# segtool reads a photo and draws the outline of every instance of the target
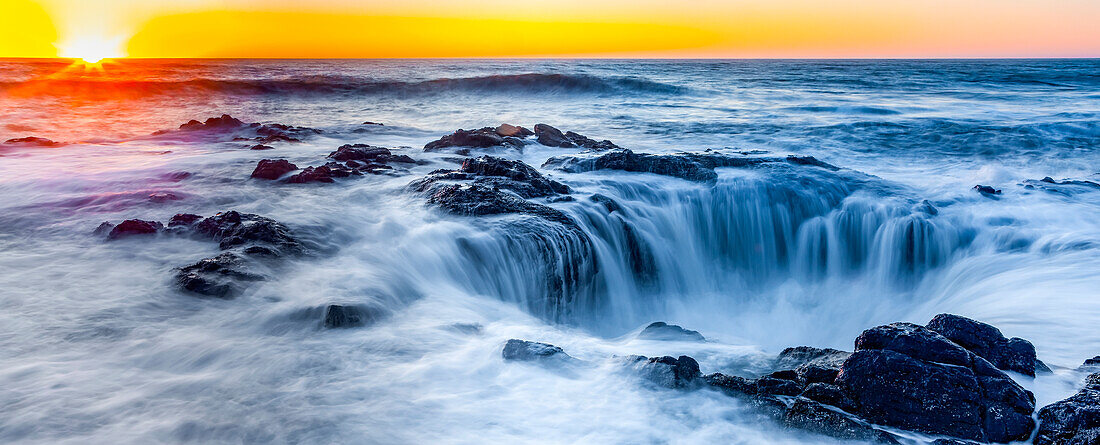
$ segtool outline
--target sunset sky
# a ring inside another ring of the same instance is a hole
[[[0,0],[0,57],[77,57],[98,52],[107,57],[260,57],[315,58],[346,57],[734,57],[1099,57],[1100,49],[1100,0],[851,0],[827,1],[793,0],[530,0],[309,0]]]

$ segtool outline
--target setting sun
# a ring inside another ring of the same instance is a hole
[[[102,59],[125,57],[125,53],[122,49],[123,42],[125,41],[125,37],[117,37],[113,38],[96,36],[83,36],[76,38],[70,39],[57,44],[59,52],[59,56],[69,58],[79,59],[91,64],[99,63]]]

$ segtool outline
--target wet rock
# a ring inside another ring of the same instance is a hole
[[[565,362],[575,360],[558,347],[550,344],[514,339],[512,339],[507,342],[502,351],[502,356],[504,360],[521,361],[542,361]]]
[[[697,362],[689,356],[680,356],[676,358],[670,356],[656,357],[651,358],[643,356],[631,356],[627,358],[627,363],[640,373],[642,377],[660,386],[674,389],[693,388],[703,383],[702,376]]]
[[[183,198],[175,194],[166,192],[162,192],[158,193],[152,193],[148,195],[149,202],[160,203],[181,200]]]
[[[290,233],[289,229],[282,224],[270,219],[258,215],[229,211],[220,213],[202,220],[195,227],[196,232],[219,242],[222,250],[238,246],[251,245],[262,245],[279,249],[288,252],[297,252],[301,250],[302,246]]]
[[[728,375],[720,373],[715,373],[704,376],[704,381],[711,387],[718,389],[724,393],[731,396],[738,397],[751,396],[756,395],[757,389],[755,381],[736,376]]]
[[[250,150],[271,150],[275,148],[267,145],[259,144],[257,144],[250,147]]]
[[[598,141],[571,131],[563,133],[556,128],[549,125],[540,123],[535,125],[533,132],[540,144],[551,147],[568,148],[582,147],[594,151],[602,151],[622,148],[607,140]]]
[[[795,371],[801,381],[808,383],[833,383],[839,373],[839,367],[833,367],[825,366],[813,363],[808,363],[798,367]]]
[[[202,219],[202,216],[194,214],[181,213],[175,215],[170,218],[168,225],[169,228],[180,227],[189,227]]]
[[[894,435],[874,428],[869,424],[841,411],[833,409],[812,400],[798,397],[786,412],[783,418],[783,422],[786,426],[816,433],[844,440],[868,441],[877,443],[894,444],[900,443]]]
[[[703,182],[716,180],[717,176],[712,167],[707,166],[690,156],[682,155],[667,155],[637,154],[630,150],[623,149],[610,151],[599,156],[575,156],[557,157],[549,159],[544,166],[551,166],[561,170],[574,173],[609,169],[633,172],[650,173]]]
[[[813,166],[823,168],[827,170],[834,171],[840,170],[838,169],[840,168],[819,160],[812,156],[803,156],[787,155],[786,161],[798,165]]]
[[[518,160],[510,160],[489,156],[483,156],[475,158],[466,158],[458,170],[438,170],[419,180],[413,182],[408,188],[418,192],[425,192],[436,187],[438,183],[448,181],[472,181],[473,184],[497,190],[507,190],[523,198],[545,197],[570,193],[570,189],[563,184],[545,177],[532,167]]]
[[[1001,190],[993,188],[994,187],[979,184],[973,187],[974,190],[978,191],[981,195],[989,197],[993,197],[994,195],[998,195],[1003,194]]]
[[[829,348],[818,348],[807,346],[785,348],[778,356],[775,363],[775,367],[781,369],[795,369],[807,365],[812,365],[839,370],[840,366],[852,353]]]
[[[942,438],[931,441],[929,445],[980,445],[974,442],[954,439],[945,438]]]
[[[485,148],[498,147],[522,148],[525,144],[522,139],[517,137],[503,136],[497,133],[496,129],[491,127],[486,127],[474,130],[464,130],[460,129],[435,141],[430,142],[424,146],[424,151],[437,151],[445,148],[454,147]]]
[[[856,340],[856,351],[843,363],[836,382],[854,401],[858,414],[869,422],[932,434],[946,435],[969,440],[1000,442],[1026,439],[1035,425],[1030,415],[1034,409],[1034,397],[987,361],[932,330],[909,323],[895,323],[865,330]]]
[[[835,385],[823,383],[811,383],[804,388],[800,395],[802,397],[836,407],[847,412],[855,412],[857,408],[851,398],[839,387]]]
[[[927,324],[927,328],[937,332],[955,343],[987,360],[999,369],[1012,371],[1033,377],[1041,362],[1037,361],[1034,346],[1026,340],[1018,338],[1006,338],[996,327],[964,317],[950,314],[938,314]]]
[[[237,128],[245,126],[244,122],[227,114],[223,114],[222,116],[209,118],[204,122],[196,120],[192,120],[179,126],[179,130],[192,131],[216,129]]]
[[[1096,356],[1090,359],[1086,359],[1080,367],[1080,369],[1087,370],[1095,369],[1100,368],[1100,356]]]
[[[214,257],[203,259],[191,265],[180,268],[176,275],[176,282],[178,286],[187,291],[200,295],[219,298],[232,298],[237,296],[246,288],[246,283],[262,280],[262,276],[247,271],[240,257],[232,252],[226,252]]]
[[[374,122],[370,121],[366,121],[361,124],[362,125],[380,126],[384,126],[384,124],[382,123]]]
[[[601,204],[606,209],[608,213],[615,212],[622,212],[622,207],[614,199],[602,194],[597,194],[590,195],[589,201],[595,202]]]
[[[321,166],[319,167],[307,167],[300,172],[287,178],[286,182],[293,184],[300,184],[316,182],[325,183],[331,183],[335,182],[333,172],[328,166]]]
[[[104,221],[93,230],[93,234],[99,236],[104,236],[108,235],[115,226],[115,225],[109,222]]]
[[[298,170],[297,166],[284,159],[274,160],[265,159],[260,161],[250,176],[253,178],[275,180],[292,171]]]
[[[226,135],[235,141],[253,141],[258,142],[260,146],[276,142],[301,142],[300,138],[321,133],[320,130],[304,127],[299,127],[276,123],[267,124],[253,123],[246,123],[227,114],[221,116],[210,118],[203,122],[192,120],[183,124],[176,131],[156,131],[154,135],[176,134],[203,135]]]
[[[108,239],[117,239],[129,236],[148,234],[154,234],[164,229],[163,223],[152,221],[147,221],[134,219],[126,220],[112,228],[108,235]]]
[[[509,193],[477,184],[452,184],[436,188],[429,197],[429,203],[436,205],[451,213],[469,216],[478,216],[504,214],[524,214],[536,216],[552,221],[572,226],[574,222],[562,212],[547,206],[530,202]]]
[[[504,123],[494,129],[499,136],[506,137],[513,137],[524,138],[535,134],[534,132],[521,126],[516,126]]]
[[[415,164],[416,160],[406,155],[395,155],[390,149],[362,144],[349,144],[338,147],[337,150],[329,154],[328,157],[336,161],[348,162],[351,161],[361,162],[361,165],[395,163]]]
[[[58,147],[66,144],[53,141],[49,139],[38,137],[23,137],[21,138],[15,138],[6,140],[3,144],[10,146],[33,147]]]
[[[761,394],[789,396],[794,396],[802,393],[802,386],[796,381],[768,376],[759,378],[755,381],[756,389],[756,394]]]
[[[677,325],[671,325],[664,322],[654,322],[647,326],[638,334],[638,338],[653,340],[672,341],[689,341],[702,342],[706,339],[698,332],[693,330],[689,330]]]
[[[1040,410],[1038,416],[1040,424],[1034,441],[1034,445],[1095,445],[1100,443],[1100,374],[1091,374],[1086,380],[1085,387],[1069,398],[1047,406]]]
[[[322,323],[323,327],[328,328],[349,328],[362,326],[373,320],[375,316],[364,308],[359,306],[331,304],[326,306]]]

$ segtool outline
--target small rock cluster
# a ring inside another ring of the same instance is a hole
[[[468,155],[471,148],[487,148],[500,147],[516,149],[521,149],[527,144],[526,137],[535,136],[538,143],[549,147],[572,148],[578,147],[600,151],[620,148],[609,140],[597,141],[571,131],[563,132],[552,126],[540,123],[535,125],[533,131],[524,127],[507,124],[502,124],[497,127],[485,127],[474,130],[458,130],[435,141],[430,142],[424,146],[425,151],[437,151],[447,148],[459,147],[458,154]]]
[[[334,183],[335,179],[368,174],[380,174],[395,170],[390,164],[416,164],[417,161],[406,155],[393,154],[390,149],[362,144],[349,144],[341,146],[326,157],[332,161],[317,167],[310,166],[303,169],[284,159],[266,159],[259,161],[251,176],[253,178],[269,180],[279,180],[289,173],[300,171],[283,179],[285,183],[297,184],[317,182],[324,183]]]
[[[841,439],[901,444],[905,439],[882,429],[880,425],[942,437],[933,443],[961,445],[981,443],[1004,443],[1028,439],[1036,428],[1034,396],[1005,374],[1005,370],[1028,375],[1048,370],[1035,356],[1034,347],[1024,339],[1004,337],[996,327],[956,315],[940,314],[925,326],[908,323],[894,323],[865,330],[855,341],[855,352],[801,346],[786,349],[774,360],[774,372],[753,379],[720,373],[701,374],[698,363],[689,356],[650,358],[636,355],[617,359],[642,378],[662,387],[678,389],[710,388],[742,400],[783,425]],[[1100,436],[1100,372],[1089,377],[1083,390],[1072,397],[1040,410],[1036,444],[1095,444]],[[560,347],[511,339],[504,355],[508,360],[532,360],[531,356],[568,356]],[[643,338],[670,340],[703,340],[699,333],[659,322],[647,326],[639,336]],[[543,352],[525,355],[514,352],[522,347]]]
[[[271,148],[267,145],[278,142],[300,142],[304,138],[322,133],[321,130],[305,127],[291,126],[277,123],[265,124],[244,122],[227,114],[221,116],[209,118],[204,121],[192,120],[179,126],[177,130],[163,130],[155,132],[154,135],[200,136],[222,136],[231,137],[231,141],[254,142],[252,149],[261,150]]]
[[[723,153],[711,150],[701,153],[658,154],[636,153],[627,149],[615,149],[606,152],[553,157],[546,161],[542,167],[550,167],[567,172],[576,173],[603,170],[618,170],[632,172],[649,173],[679,178],[691,181],[708,182],[717,180],[717,174],[714,169],[720,167],[750,167],[765,164],[785,162],[792,164],[818,167],[830,170],[838,170],[838,168],[808,156],[804,157],[790,156],[786,158],[773,158]]]

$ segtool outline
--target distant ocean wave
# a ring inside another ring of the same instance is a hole
[[[417,81],[376,80],[345,76],[316,76],[274,79],[222,79],[198,78],[183,80],[143,80],[121,79],[113,80],[79,79],[36,80],[20,82],[0,82],[0,90],[28,88],[54,95],[76,94],[92,90],[111,89],[133,94],[168,94],[180,92],[209,92],[246,95],[347,94],[377,94],[422,95],[453,92],[506,93],[613,94],[652,94],[673,95],[688,92],[687,88],[637,77],[610,77],[581,74],[526,73],[518,74],[434,79]]]

